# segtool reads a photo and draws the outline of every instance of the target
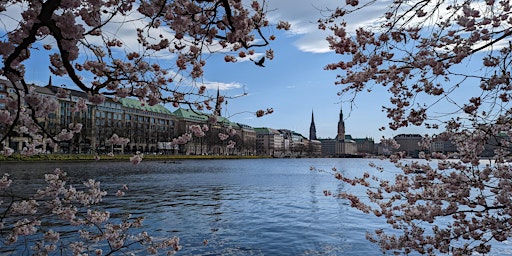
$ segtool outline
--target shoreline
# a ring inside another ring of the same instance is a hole
[[[23,156],[18,154],[14,154],[8,157],[0,156],[0,162],[31,162],[54,161],[70,162],[85,161],[130,161],[130,159],[133,155],[124,154],[122,155],[116,155],[112,157],[107,155],[100,155],[100,159],[95,159],[96,155],[84,154],[49,154],[29,156]],[[257,159],[272,158],[268,156],[237,156],[205,155],[157,155],[149,154],[143,156],[143,161],[189,160],[202,160],[225,159]]]

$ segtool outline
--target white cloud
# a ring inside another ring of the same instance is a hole
[[[203,85],[209,90],[217,90],[223,91],[228,90],[239,89],[244,87],[245,86],[239,83],[233,82],[226,83],[226,82],[209,81],[204,79],[200,80],[193,80],[188,77],[182,75],[178,73],[173,72],[172,77],[173,75],[173,80],[180,86],[185,86],[196,87],[198,88]]]
[[[239,89],[243,87],[240,83],[232,82],[231,83],[217,82],[206,81],[200,84],[207,86],[205,87],[208,89],[212,89],[216,90],[219,89],[220,91],[236,89]]]
[[[328,44],[325,39],[330,33],[330,31],[322,31],[318,29],[318,19],[325,17],[330,13],[326,10],[333,10],[338,6],[344,4],[344,1],[334,0],[326,0],[322,1],[314,0],[304,0],[299,1],[293,0],[278,0],[269,2],[269,17],[273,23],[280,20],[284,20],[290,22],[292,26],[289,35],[296,38],[293,44],[301,51],[315,53],[323,53],[331,51]],[[345,17],[348,24],[348,29],[353,31],[357,27],[369,25],[375,22],[379,16],[383,15],[387,6],[392,1],[388,0],[380,0],[352,15],[350,14]],[[370,1],[361,1],[363,4]]]

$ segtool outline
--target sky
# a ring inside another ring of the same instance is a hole
[[[229,100],[223,111],[222,115],[234,122],[242,123],[255,127],[268,127],[278,129],[290,129],[308,137],[312,113],[313,113],[318,138],[332,138],[336,136],[340,110],[343,109],[346,132],[356,138],[370,137],[379,140],[382,136],[390,137],[403,133],[426,133],[418,128],[394,131],[387,129],[379,132],[380,127],[388,123],[385,112],[382,112],[382,105],[389,105],[386,94],[377,91],[371,94],[360,94],[351,105],[348,98],[344,98],[337,95],[341,88],[335,85],[337,71],[326,71],[323,66],[340,60],[340,56],[331,52],[325,39],[329,31],[318,31],[316,22],[324,13],[320,10],[332,9],[337,5],[346,2],[337,0],[269,0],[269,17],[274,24],[279,20],[287,20],[292,24],[291,31],[272,31],[278,38],[268,46],[274,50],[274,59],[265,61],[265,67],[260,67],[249,61],[240,61],[236,63],[225,63],[223,54],[210,57],[205,68],[204,81],[221,88],[221,95],[234,96],[247,93],[245,97]],[[370,23],[384,12],[387,1],[383,0],[355,16],[348,16],[349,27],[355,27]],[[50,74],[47,68],[41,68],[40,60],[34,58],[27,62],[28,69],[26,78],[28,82],[44,85],[48,82]],[[273,114],[258,118],[253,114],[257,109],[274,108]],[[67,81],[58,78],[53,78],[54,84],[65,83]],[[261,54],[268,48],[257,49]]]
[[[313,112],[317,136],[323,138],[334,138],[337,134],[337,126],[340,110],[343,109],[346,132],[356,138],[370,137],[379,140],[381,136],[391,137],[401,133],[424,133],[424,130],[412,129],[393,131],[389,130],[379,131],[380,127],[388,123],[385,112],[382,112],[382,105],[387,104],[387,94],[361,94],[352,105],[349,98],[344,98],[337,95],[341,88],[335,84],[337,72],[323,70],[327,64],[340,61],[340,57],[330,50],[325,39],[329,31],[318,31],[316,21],[326,13],[320,10],[333,9],[345,1],[291,0],[275,0],[269,2],[270,16],[273,21],[286,20],[292,24],[291,30],[286,32],[277,31],[277,40],[273,41],[270,46],[274,51],[274,60],[265,62],[264,68],[255,65],[251,62],[233,64],[220,61],[214,65],[206,68],[205,76],[206,80],[240,84],[248,96],[228,102],[227,108],[223,114],[232,120],[255,127],[265,127],[289,129],[308,137],[312,114]],[[384,12],[388,1],[382,1],[356,16],[349,16],[349,27],[357,27],[371,22]],[[243,112],[272,107],[275,113],[257,119],[253,114]],[[233,89],[233,95],[237,95],[237,90]]]

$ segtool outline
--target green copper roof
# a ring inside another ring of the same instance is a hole
[[[182,118],[190,120],[197,122],[207,122],[209,117],[209,115],[198,111],[194,111],[189,109],[178,108],[172,113],[179,118]],[[240,126],[236,123],[232,122],[228,119],[224,117],[220,116],[217,117],[217,122],[226,125],[230,125],[234,128],[238,128]]]
[[[208,115],[205,114],[197,111],[193,111],[189,109],[178,108],[172,113],[179,118],[182,118],[191,120],[199,122],[207,122],[208,120]]]
[[[259,128],[254,128],[255,132],[258,134],[273,134],[278,131],[271,128],[265,127],[257,127]]]
[[[138,99],[126,98],[122,98],[118,100],[120,101],[118,102],[122,103],[123,107],[126,107],[133,108],[150,112],[153,112],[167,114],[171,114],[173,113],[162,105],[158,105],[151,106],[147,104],[143,105],[141,103]]]

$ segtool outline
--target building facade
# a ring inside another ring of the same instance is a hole
[[[400,134],[396,136],[395,135],[394,140],[401,146],[395,151],[400,151],[405,153],[408,157],[418,157],[420,151],[425,150],[420,147],[420,143],[422,142],[422,136],[418,134]]]
[[[54,111],[38,120],[49,134],[57,134],[64,129],[70,129],[70,125],[82,124],[81,132],[75,134],[71,140],[59,142],[52,146],[42,145],[45,153],[79,153],[100,154],[112,152],[117,153],[133,153],[138,151],[148,153],[183,154],[221,154],[254,155],[256,151],[256,133],[252,127],[231,122],[226,118],[218,116],[218,123],[212,124],[208,122],[208,115],[190,110],[178,109],[173,113],[162,105],[149,106],[141,103],[138,99],[128,98],[117,99],[107,98],[100,104],[94,104],[88,100],[88,95],[80,91],[67,89],[64,94],[61,87],[54,86],[50,83],[44,87],[32,85],[30,90],[42,98],[57,104]],[[179,147],[169,146],[172,140],[190,131],[190,125],[208,125],[209,128],[204,137],[194,137],[191,142]],[[6,134],[6,124],[0,124],[2,138],[6,138],[6,145],[18,151],[22,150],[29,138],[20,133]],[[8,98],[16,99],[15,88],[6,80],[0,80],[0,108],[14,113],[15,109],[8,109]],[[118,146],[110,144],[110,139],[114,134],[130,140],[126,146]],[[220,140],[219,133],[230,134],[228,139]],[[227,147],[228,142],[235,146]],[[82,109],[77,108],[82,105]]]
[[[256,135],[256,153],[259,155],[271,156],[276,157],[283,157],[284,153],[283,148],[285,144],[285,140],[283,134],[276,130],[275,129],[262,127],[263,128],[254,128]]]

